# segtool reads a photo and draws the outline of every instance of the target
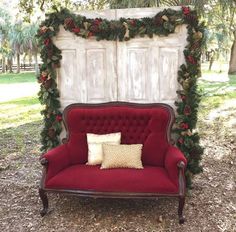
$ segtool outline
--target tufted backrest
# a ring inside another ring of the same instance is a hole
[[[81,163],[87,163],[88,150],[87,145],[86,133],[104,134],[117,132],[121,132],[121,144],[143,144],[142,157],[142,161],[144,165],[163,166],[165,153],[168,146],[168,138],[173,120],[173,110],[169,106],[162,104],[148,104],[121,103],[117,103],[97,104],[98,105],[84,104],[74,104],[69,106],[64,110],[63,117],[65,125],[67,130],[68,146],[70,150],[70,158],[72,164]]]

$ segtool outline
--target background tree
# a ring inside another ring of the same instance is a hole
[[[18,22],[12,26],[9,32],[9,38],[10,44],[14,53],[15,57],[16,55],[17,65],[17,71],[15,72],[19,73],[20,71],[20,55],[23,54],[24,51],[26,51],[25,42],[24,34],[23,31],[23,27],[22,22]]]
[[[37,34],[38,28],[39,27],[37,23],[32,23],[34,24],[29,24],[24,27],[23,32],[23,42],[25,51],[29,56],[29,57],[33,56],[34,58],[35,63],[35,67],[36,75],[39,71],[38,64],[38,56],[37,56],[39,52],[37,40],[35,35]]]
[[[11,18],[9,14],[2,8],[0,8],[0,41],[1,43],[0,52],[2,56],[2,72],[4,73],[6,70],[6,62],[8,56],[9,58],[9,45],[8,40],[9,32],[9,28],[11,24]]]
[[[17,20],[17,15],[15,24],[9,12],[6,9],[0,8],[0,43],[1,41],[0,51],[2,63],[2,72],[6,72],[6,66],[10,73],[12,70],[13,58],[16,57],[17,63],[17,73],[20,72],[20,55],[24,55],[24,59],[27,55],[31,61],[31,57],[34,57],[35,63],[35,67],[36,73],[38,70],[38,59],[37,55],[39,51],[38,50],[38,46],[37,41],[35,36],[37,33],[38,27],[38,23],[30,23],[32,24],[27,23]]]

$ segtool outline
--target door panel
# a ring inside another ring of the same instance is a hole
[[[154,90],[158,85],[159,80],[158,79],[157,71],[158,67],[155,63],[157,61],[155,56],[158,52],[158,49],[154,45],[152,40],[148,38],[144,38],[140,39],[134,39],[127,42],[122,42],[117,45],[117,52],[118,56],[117,61],[118,85],[118,100],[123,101],[144,102],[153,101],[154,99],[158,99],[158,92]]]
[[[160,48],[160,53],[159,70],[160,76],[163,78],[160,78],[160,84],[159,88],[160,94],[160,102],[174,102],[176,98],[176,91],[178,88],[177,76],[179,65],[179,49],[175,47],[173,48]]]
[[[60,93],[60,100],[63,108],[69,104],[79,102],[83,103],[92,102],[98,102],[117,101],[117,84],[116,63],[116,42],[104,41],[97,42],[95,39],[85,39],[78,37],[74,37],[70,36],[70,40],[66,35],[68,34],[61,26],[60,32],[57,38],[54,42],[58,48],[62,50],[62,57],[61,66],[58,72],[58,81]]]

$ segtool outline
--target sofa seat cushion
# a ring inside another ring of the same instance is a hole
[[[50,179],[46,182],[45,187],[51,189],[83,190],[91,191],[110,192],[128,192],[151,193],[178,193],[178,188],[169,178],[167,172],[164,168],[160,167],[148,166],[144,166],[144,169],[126,169],[122,168],[114,169],[109,169],[101,170],[99,166],[91,166],[78,164],[69,167],[61,171],[55,176]]]

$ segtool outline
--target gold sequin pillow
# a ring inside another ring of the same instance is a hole
[[[101,169],[118,168],[130,168],[143,169],[142,160],[141,162],[142,146],[144,145],[140,144],[124,145],[125,144],[119,145],[103,144],[103,159],[101,167]]]

